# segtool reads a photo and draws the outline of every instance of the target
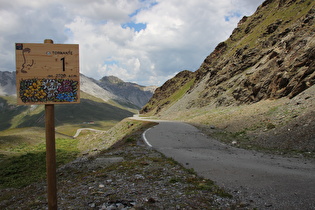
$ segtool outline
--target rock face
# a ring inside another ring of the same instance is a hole
[[[315,3],[312,1],[285,1],[274,0],[272,1],[265,1],[258,9],[254,15],[242,19],[228,40],[219,44],[215,50],[205,60],[197,72],[197,76],[196,85],[205,78],[209,78],[205,86],[205,90],[200,93],[201,105],[208,104],[209,101],[215,100],[216,105],[225,105],[251,103],[270,98],[293,97],[315,84],[315,29],[314,25],[315,21]]]
[[[135,105],[139,108],[143,107],[149,100],[151,98],[156,87],[149,87],[141,86],[137,84],[128,82],[125,82],[118,78],[114,76],[106,76],[97,82],[99,86],[100,86],[111,93],[130,102]]]
[[[108,101],[113,99],[117,99],[118,97],[106,90],[101,87],[97,84],[97,81],[91,78],[85,76],[81,74],[80,77],[80,90],[91,95],[99,98],[107,102]]]
[[[147,104],[142,108],[141,112],[143,113],[150,112],[154,110],[155,113],[157,113],[166,106],[170,104],[174,98],[172,98],[172,96],[182,89],[188,82],[193,80],[195,76],[195,73],[187,70],[186,70],[177,74],[174,78],[170,79],[167,81],[160,87],[156,89],[153,96]]]
[[[254,103],[266,99],[276,99],[284,97],[292,98],[315,84],[315,2],[312,0],[266,0],[256,11],[252,16],[242,18],[228,39],[218,45],[215,49],[204,61],[196,72],[194,72],[194,83],[183,97],[181,106],[187,109],[212,105],[215,106],[224,106],[246,104]],[[157,90],[149,103],[154,100],[161,100],[160,90],[164,88],[177,89],[167,82]],[[141,113],[145,113],[155,108],[147,109],[145,106]],[[182,75],[178,74],[173,80],[179,79]],[[193,80],[188,76],[186,82]],[[160,110],[164,107],[160,107],[155,110]],[[178,88],[185,85],[181,84]]]

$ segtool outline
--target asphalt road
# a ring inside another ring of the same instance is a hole
[[[258,207],[258,209],[315,209],[315,161],[296,158],[288,158],[260,153],[255,151],[250,151],[229,146],[208,137],[203,134],[196,128],[188,124],[176,122],[159,121],[159,124],[145,132],[143,136],[148,145],[168,156],[173,158],[187,168],[193,168],[200,175],[216,182],[216,184],[224,188],[237,197],[237,196],[250,207]]]

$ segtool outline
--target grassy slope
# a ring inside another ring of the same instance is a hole
[[[226,43],[229,48],[227,50],[227,56],[231,56],[235,54],[236,50],[244,48],[247,44],[248,48],[255,48],[263,39],[267,40],[271,35],[262,35],[267,31],[267,27],[279,20],[283,21],[279,28],[284,28],[291,24],[293,22],[295,22],[307,13],[311,9],[314,4],[313,0],[307,0],[302,2],[296,2],[292,4],[288,7],[286,6],[278,8],[278,1],[275,1],[268,5],[260,12],[253,15],[248,18],[245,23],[241,24],[238,31],[240,31],[233,38],[234,42],[230,39],[226,40]],[[253,27],[247,35],[244,30],[249,27]]]
[[[14,116],[17,116],[21,114],[27,110],[27,107],[25,106],[20,106],[16,107],[12,105],[15,103],[16,103],[13,97],[5,96],[0,96],[0,104],[2,104],[2,107],[11,107],[4,110],[0,111],[0,130],[4,130],[10,128],[12,125],[13,127],[13,120]]]
[[[5,108],[0,114],[1,119],[0,126],[0,160],[1,164],[0,169],[0,186],[5,187],[11,186],[16,187],[26,185],[45,176],[45,133],[44,124],[45,120],[44,111],[45,106],[41,105],[25,106],[16,106],[16,99],[13,97],[0,97],[0,104]],[[57,161],[58,165],[63,164],[77,157],[77,155],[83,151],[95,149],[101,145],[105,147],[116,139],[114,137],[109,141],[102,136],[92,137],[94,134],[85,132],[77,139],[71,139],[78,128],[91,128],[103,130],[99,135],[105,135],[105,131],[109,129],[117,123],[128,116],[132,116],[135,111],[121,106],[114,102],[105,103],[105,102],[88,94],[81,92],[81,104],[61,105],[55,105],[56,142],[57,154]],[[83,122],[94,121],[94,124],[87,124]],[[121,131],[121,136],[126,131]]]
[[[100,123],[104,121],[109,121],[118,122],[126,117],[132,116],[135,112],[135,110],[126,108],[119,105],[114,102],[105,103],[104,101],[82,92],[81,97],[81,103],[77,104],[59,105],[55,105],[55,122],[57,127],[64,124],[81,124],[84,122],[92,121]],[[10,106],[10,108],[3,110],[0,114],[1,121],[0,124],[0,130],[4,130],[9,128],[22,127],[44,127],[44,105],[22,106],[16,106],[14,97],[0,97],[0,103],[4,104],[6,107]]]
[[[37,144],[21,144],[17,147],[12,148],[17,154],[7,159],[2,160],[0,167],[0,188],[7,187],[20,187],[25,186],[29,184],[45,177],[46,173],[46,166],[45,159],[46,161],[45,143],[41,142]],[[76,158],[79,153],[77,146],[79,140],[73,139],[61,139],[57,138],[56,141],[56,158],[57,166],[64,164]]]
[[[161,110],[157,110],[161,107],[163,107],[163,109],[166,109],[170,107],[174,104],[181,98],[184,96],[194,83],[195,79],[193,77],[191,80],[187,81],[186,82],[184,85],[169,96],[159,101],[154,101],[154,105],[149,104],[146,104],[147,109],[150,110],[149,112],[144,114],[143,116],[151,116],[160,111]],[[178,85],[179,84],[183,81],[180,81],[182,80],[178,81]],[[152,98],[151,100],[153,100]],[[175,85],[176,87],[176,84]]]
[[[45,165],[45,132],[43,128],[35,127],[31,128],[20,128],[8,129],[4,131],[0,131],[0,187],[18,187],[27,185],[41,178],[45,177],[46,168]],[[67,138],[57,134],[56,137],[56,142],[57,164],[60,165],[72,160],[80,153],[77,147],[78,141],[79,140]]]
[[[39,128],[20,128],[16,129],[11,129],[0,132],[0,188],[13,187],[20,187],[25,186],[40,179],[45,178],[46,169],[45,162],[45,139],[43,129]],[[129,142],[134,142],[133,137],[126,137],[137,131],[143,132],[144,128],[153,124],[148,122],[135,121],[126,119],[118,123],[113,127],[107,131],[96,133],[88,131],[83,132],[77,139],[67,138],[58,134],[56,136],[56,151],[57,165],[60,166],[74,159],[82,153],[87,153],[91,154],[97,151],[106,150],[122,139]]]
[[[177,112],[172,115],[162,115],[163,119],[183,121],[190,123],[198,127],[212,137],[235,146],[250,149],[260,150],[273,153],[294,155],[299,154],[308,157],[315,157],[315,151],[314,133],[313,131],[315,123],[313,123],[314,115],[314,107],[315,101],[314,94],[315,86],[314,86],[292,99],[284,98],[276,100],[265,100],[253,104],[236,106],[222,107],[206,107],[187,110]]]

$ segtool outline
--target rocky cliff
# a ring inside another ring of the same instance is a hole
[[[266,0],[256,11],[252,16],[242,18],[227,41],[219,43],[215,49],[204,61],[196,72],[190,74],[186,74],[183,80],[183,74],[179,74],[169,81],[156,91],[153,97],[141,112],[147,113],[154,109],[153,115],[170,106],[166,106],[156,102],[166,99],[170,99],[169,94],[170,90],[179,89],[194,80],[194,82],[182,97],[187,100],[181,100],[180,108],[190,109],[196,107],[202,107],[211,105],[216,106],[224,106],[254,103],[266,99],[276,99],[284,97],[293,97],[315,84],[315,17],[315,2],[312,0]],[[172,100],[168,100],[168,104],[172,104]],[[177,83],[171,82],[176,80],[181,81]]]
[[[315,25],[315,10],[315,1],[281,0],[267,0],[258,9],[255,14],[250,17],[244,17],[239,23],[228,40],[219,44],[212,54],[207,57],[197,72],[196,85],[205,78],[208,78],[205,90],[200,93],[201,104],[207,104],[214,99],[217,105],[229,105],[233,103],[239,104],[256,102],[261,100],[270,98],[293,97],[315,84],[315,75],[314,71],[315,67]]]
[[[156,90],[153,96],[140,112],[148,116],[154,116],[164,119],[185,121],[194,124],[212,137],[234,146],[284,154],[297,154],[310,157],[315,157],[315,71],[315,0],[266,0],[256,11],[252,16],[242,18],[230,36],[226,41],[219,43],[212,53],[206,57],[198,70],[194,72],[183,71]]]
[[[139,108],[143,107],[149,100],[151,98],[156,87],[150,86],[152,87],[147,87],[136,84],[135,83],[125,82],[118,78],[114,76],[106,76],[97,82],[99,86],[100,86],[111,93],[115,94],[115,95],[128,101],[135,105]]]
[[[152,97],[147,104],[143,107],[141,111],[142,113],[146,113],[150,112],[154,114],[156,114],[161,110],[166,107],[167,107],[176,102],[179,98],[183,96],[193,83],[196,74],[193,72],[186,70],[177,74],[174,78],[170,79],[163,84],[162,86],[157,88],[154,93]]]

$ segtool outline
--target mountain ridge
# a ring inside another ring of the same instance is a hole
[[[117,122],[136,113],[140,106],[148,100],[148,96],[141,101],[138,99],[142,97],[141,93],[144,92],[148,95],[153,92],[148,91],[144,91],[140,88],[133,87],[133,95],[137,96],[137,104],[122,95],[117,95],[114,89],[105,89],[100,86],[100,82],[81,74],[80,80],[81,92],[81,103],[77,104],[60,105],[56,105],[55,112],[56,125],[71,124],[81,124],[85,122],[97,122],[102,123],[102,121],[113,122]],[[15,72],[0,72],[0,116],[1,120],[0,125],[0,130],[4,130],[9,128],[37,126],[41,127],[44,126],[44,107],[39,105],[23,106],[16,105],[16,97]],[[126,83],[120,80],[120,84],[124,85]],[[126,85],[128,88],[129,83]]]
[[[111,76],[106,76],[99,80],[94,79],[81,74],[80,80],[81,86],[82,91],[101,99],[106,102],[112,100],[124,106],[130,106],[133,108],[139,109],[146,104],[153,94],[153,93],[156,88],[155,86],[142,86],[135,83],[125,82],[117,77]],[[4,71],[0,71],[0,95],[4,96],[7,95],[16,95],[16,89],[15,72]]]
[[[140,110],[140,114],[166,120],[176,120],[188,122],[196,126],[212,137],[232,145],[240,147],[284,154],[297,152],[301,155],[314,157],[315,147],[315,115],[314,111],[315,99],[315,1],[309,0],[267,0],[259,6],[254,14],[248,17],[243,17],[228,39],[218,44],[212,53],[205,58],[199,69],[194,72],[183,71],[166,82],[156,90],[149,102]]]
[[[303,91],[314,84],[314,68],[315,64],[314,59],[315,55],[314,22],[314,18],[315,10],[313,1],[298,1],[268,0],[263,3],[251,17],[243,18],[228,40],[219,44],[212,54],[209,55],[201,66],[197,71],[197,77],[196,82],[200,81],[203,77],[210,74],[211,78],[205,90],[201,94],[207,104],[212,95],[216,96],[218,105],[239,102],[240,104],[256,102],[265,99],[279,98],[287,96],[291,98]],[[221,97],[223,91],[227,91],[230,90],[231,94],[226,94]]]
[[[198,70],[191,73],[193,76],[186,80],[186,84],[194,80],[193,84],[183,97],[191,98],[191,100],[186,100],[185,108],[202,107],[212,104],[214,106],[224,106],[254,103],[262,100],[286,97],[292,98],[305,90],[315,84],[315,40],[314,36],[315,24],[315,9],[314,2],[309,0],[305,1],[293,0],[267,0],[260,6],[252,16],[242,18],[230,36],[226,41],[219,43],[212,53],[206,57]],[[165,83],[157,90],[147,105],[145,105],[141,111],[143,113],[148,113],[153,110],[159,110],[156,114],[168,106],[164,106],[171,103],[171,100],[163,104],[160,103],[161,99],[167,100],[169,95],[157,91],[161,89],[170,89],[177,90],[184,85],[175,83],[175,87],[171,85],[173,80],[177,80],[179,74]],[[178,106],[183,107],[183,103]]]
[[[135,104],[138,108],[142,108],[149,100],[151,98],[156,87],[152,86],[147,87],[139,85],[135,83],[127,82],[125,82],[117,77],[113,76],[105,76],[98,81],[97,80],[97,84],[104,89],[109,91],[110,92],[114,93],[119,97],[131,102],[131,103]]]

